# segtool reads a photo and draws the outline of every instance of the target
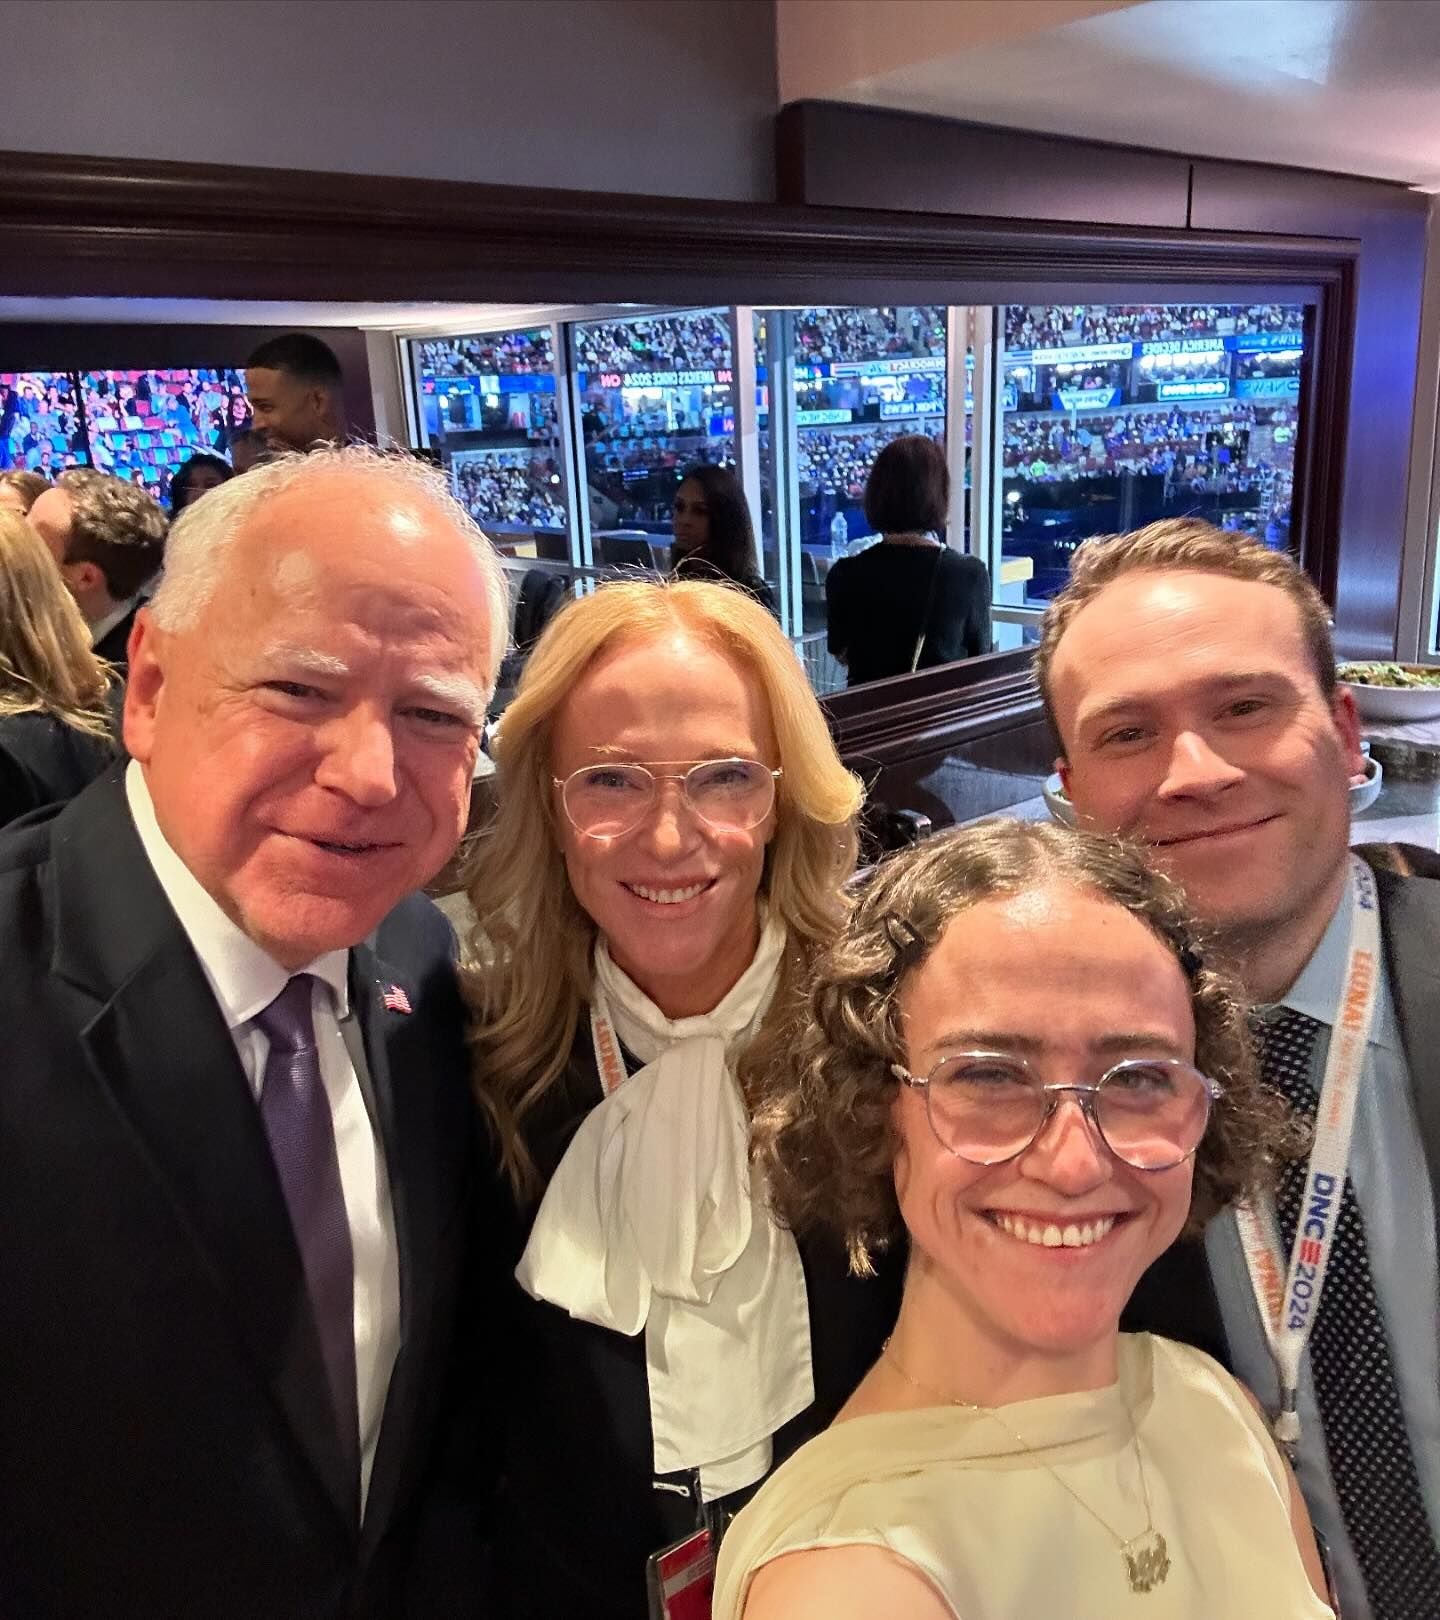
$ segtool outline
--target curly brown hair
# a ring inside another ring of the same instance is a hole
[[[1140,850],[1107,837],[1046,824],[1000,820],[938,836],[883,862],[868,879],[846,924],[817,961],[800,1048],[787,1070],[776,1072],[754,1115],[753,1153],[768,1181],[776,1215],[793,1229],[828,1226],[846,1241],[854,1273],[872,1272],[872,1251],[886,1246],[901,1225],[892,1174],[897,1145],[891,1114],[897,1085],[890,1066],[905,1059],[898,1000],[905,983],[961,910],[1049,882],[1061,882],[1108,899],[1140,919],[1175,956],[1190,983],[1196,1035],[1196,1066],[1223,1087],[1197,1155],[1187,1233],[1198,1232],[1211,1216],[1241,1195],[1273,1183],[1279,1161],[1300,1152],[1304,1142],[1282,1102],[1262,1085],[1248,1031],[1246,1002],[1235,977],[1207,957],[1208,946],[1176,886],[1147,865]]]

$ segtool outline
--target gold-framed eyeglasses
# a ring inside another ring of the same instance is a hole
[[[1094,1084],[1045,1084],[1023,1056],[974,1050],[946,1057],[928,1076],[916,1077],[898,1063],[890,1065],[894,1075],[905,1084],[924,1091],[930,1128],[943,1148],[977,1166],[994,1166],[1016,1158],[1034,1144],[1065,1094],[1074,1096],[1092,1126],[1115,1158],[1138,1170],[1156,1171],[1173,1168],[1194,1155],[1204,1137],[1212,1104],[1224,1093],[1219,1084],[1177,1058],[1133,1058],[1115,1064]]]
[[[685,803],[705,823],[718,832],[747,831],[761,824],[771,813],[782,771],[750,759],[736,757],[696,762],[682,770],[664,771],[654,767],[681,762],[598,762],[581,767],[564,778],[551,779],[560,792],[564,814],[579,834],[596,839],[619,839],[638,829],[654,811],[662,782],[677,781]]]

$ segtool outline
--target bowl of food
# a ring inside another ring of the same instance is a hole
[[[1366,755],[1363,775],[1352,780],[1349,795],[1351,816],[1355,815],[1370,807],[1378,797],[1383,785],[1384,773],[1379,761],[1371,757],[1369,743],[1362,743],[1362,752]],[[1059,773],[1047,777],[1043,790],[1043,797],[1052,818],[1069,826],[1077,825],[1076,813],[1064,790]]]
[[[1440,718],[1440,667],[1376,661],[1340,663],[1337,670],[1338,679],[1352,694],[1362,719],[1376,721],[1403,722]]]

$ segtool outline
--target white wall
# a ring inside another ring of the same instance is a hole
[[[5,115],[0,147],[12,150],[253,165],[740,200],[771,200],[776,82],[774,0],[0,0],[0,77]]]

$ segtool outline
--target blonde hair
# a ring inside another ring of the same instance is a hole
[[[756,678],[766,698],[780,754],[776,831],[768,852],[762,886],[771,909],[789,928],[790,949],[771,1013],[741,1062],[741,1083],[753,1098],[801,1011],[800,987],[812,955],[844,918],[843,884],[854,869],[861,785],[838,759],[821,711],[792,648],[768,612],[740,591],[720,584],[695,582],[613,583],[563,608],[541,636],[503,720],[496,748],[500,785],[498,814],[469,864],[467,888],[477,916],[465,984],[476,1018],[474,1034],[479,1097],[498,1130],[507,1169],[518,1192],[534,1191],[537,1173],[523,1137],[524,1120],[564,1071],[589,992],[596,927],[572,894],[560,844],[551,759],[552,734],[560,707],[596,656],[613,645],[656,639],[680,629],[732,659]]]
[[[62,578],[52,554],[25,517],[0,509],[0,716],[32,712],[46,713],[81,732],[100,738],[113,738],[113,729],[106,699],[111,683],[109,668],[93,654],[86,624]]]
[[[1088,539],[1074,554],[1069,582],[1051,602],[1044,615],[1035,668],[1046,715],[1063,754],[1065,745],[1054,710],[1051,686],[1054,659],[1062,637],[1080,611],[1116,579],[1131,572],[1191,572],[1213,574],[1275,587],[1288,595],[1296,607],[1314,672],[1327,701],[1336,689],[1336,666],[1328,610],[1318,590],[1287,553],[1276,552],[1250,536],[1222,530],[1196,517],[1161,520],[1133,532]]]
[[[38,497],[51,487],[50,480],[40,473],[25,469],[14,469],[0,473],[0,489],[11,489],[17,493],[23,504],[23,511],[27,513]]]

